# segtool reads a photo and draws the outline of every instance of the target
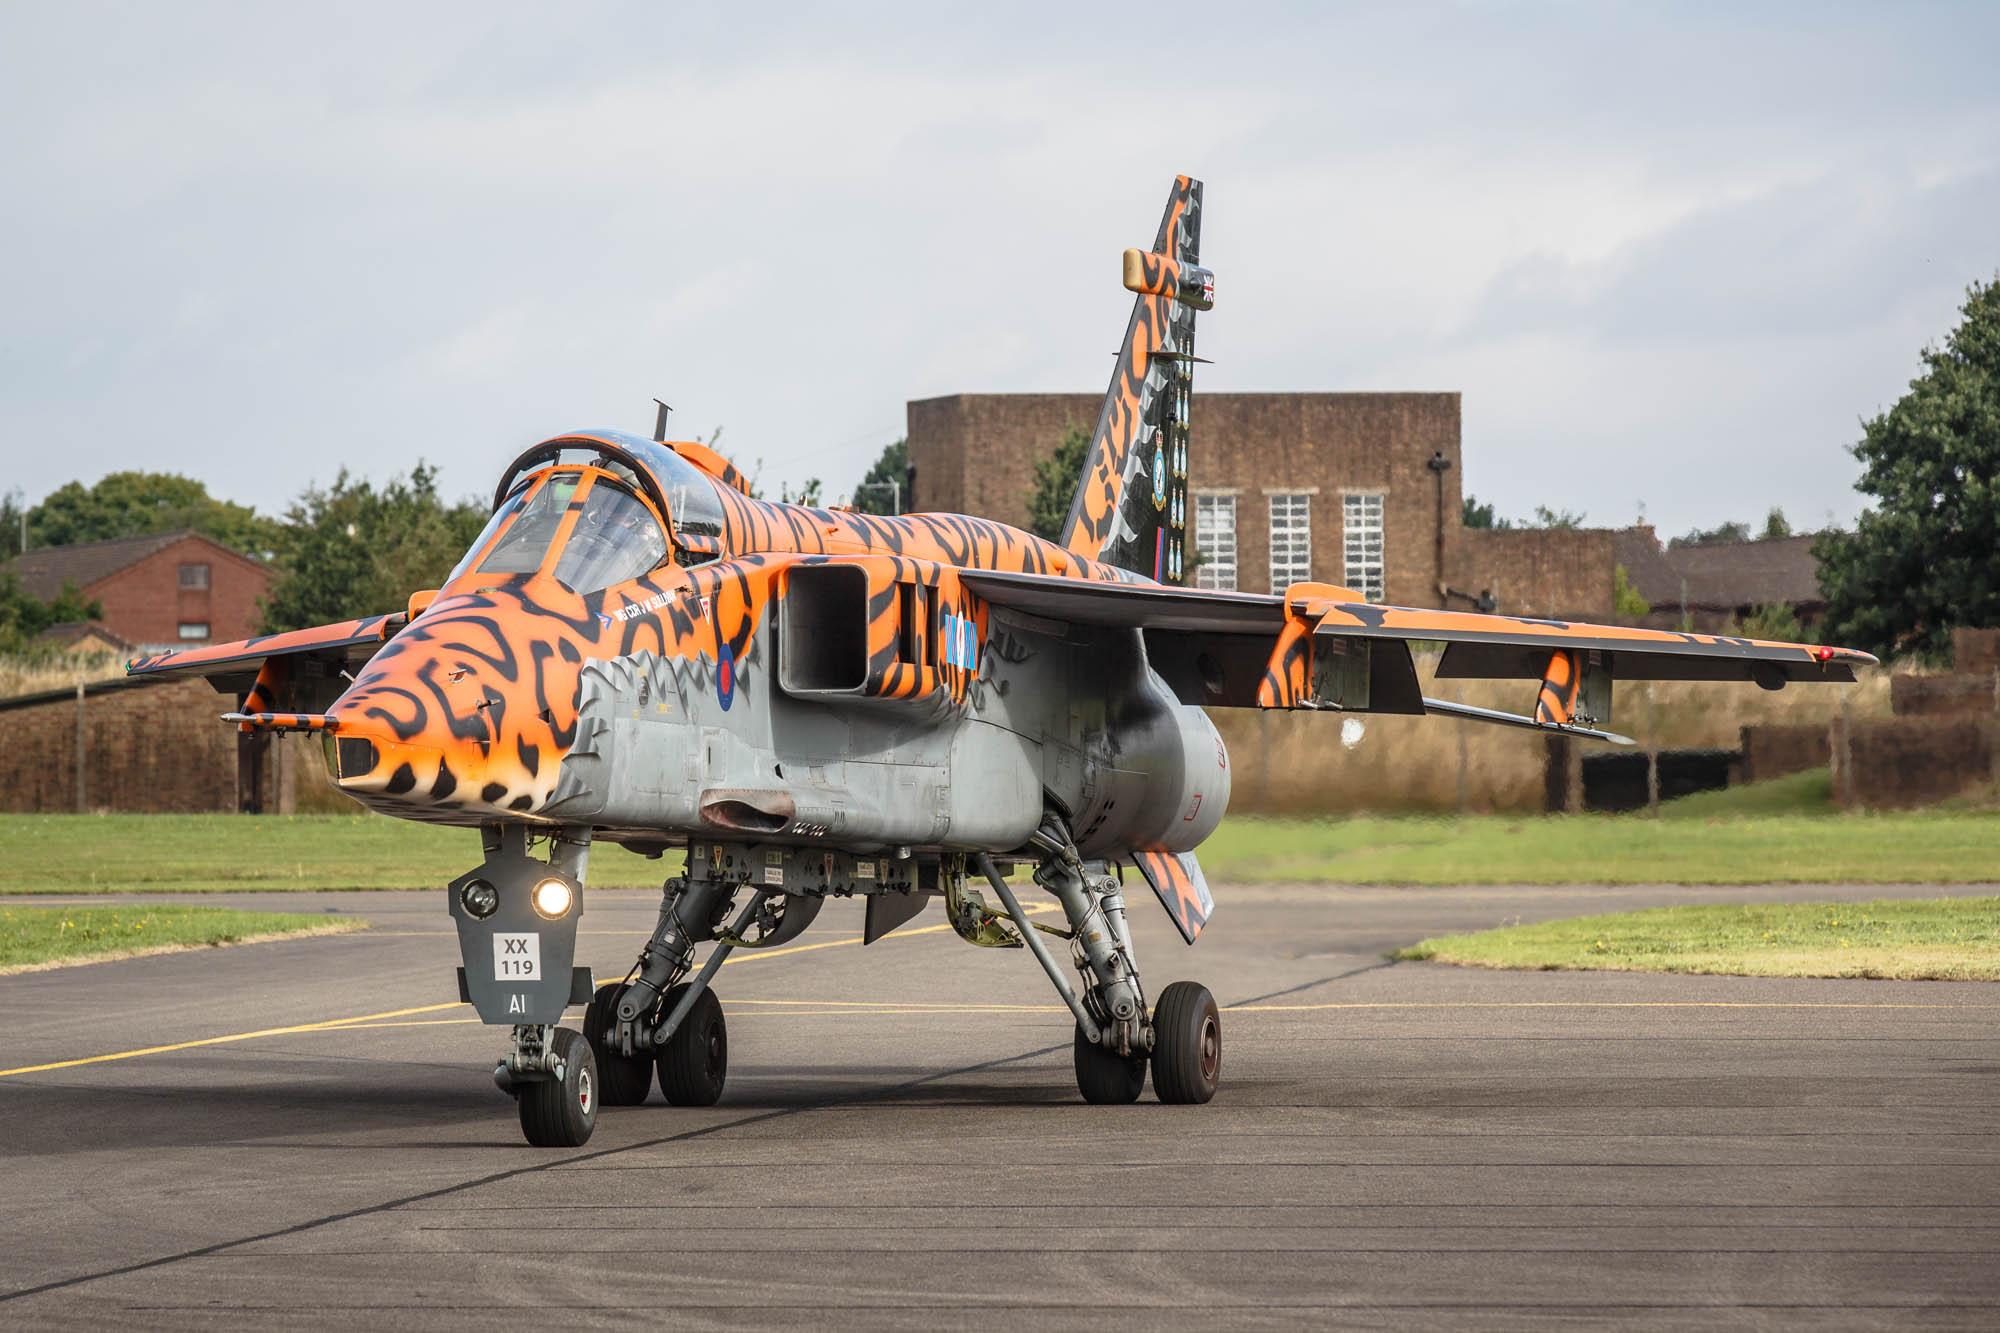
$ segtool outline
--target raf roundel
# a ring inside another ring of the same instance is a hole
[[[727,711],[731,708],[735,691],[736,661],[730,645],[725,641],[718,645],[716,676],[716,684],[718,700],[723,710]]]

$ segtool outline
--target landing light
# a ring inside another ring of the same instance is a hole
[[[530,898],[536,911],[544,917],[552,920],[562,917],[570,910],[574,897],[572,888],[563,880],[551,878],[536,885]]]
[[[461,903],[467,913],[475,918],[482,919],[491,916],[498,906],[499,898],[497,891],[493,885],[483,880],[475,880],[465,885],[461,892]]]

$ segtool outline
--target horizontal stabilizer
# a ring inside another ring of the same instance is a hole
[[[1633,739],[1625,736],[1582,726],[1542,722],[1531,717],[1426,697],[1423,701],[1426,713],[1511,726],[1557,734],[1572,735],[1622,745],[1634,745]]]

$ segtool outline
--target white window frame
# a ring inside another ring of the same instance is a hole
[[[1359,593],[1369,602],[1383,602],[1385,595],[1385,493],[1377,491],[1366,492],[1357,491],[1342,493],[1344,585]]]
[[[211,637],[212,622],[179,622],[177,626],[178,638],[182,641],[208,641]]]
[[[1195,573],[1195,586],[1204,589],[1235,591],[1238,585],[1237,496],[1232,493],[1196,492],[1195,547],[1198,561]]]
[[[1312,562],[1311,511],[1312,491],[1267,491],[1269,531],[1269,558],[1270,592],[1280,595],[1290,584],[1310,581]]]

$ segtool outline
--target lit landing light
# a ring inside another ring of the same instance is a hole
[[[564,880],[551,878],[538,883],[532,892],[531,900],[536,911],[544,917],[553,920],[558,919],[568,913],[574,901],[574,892]]]

